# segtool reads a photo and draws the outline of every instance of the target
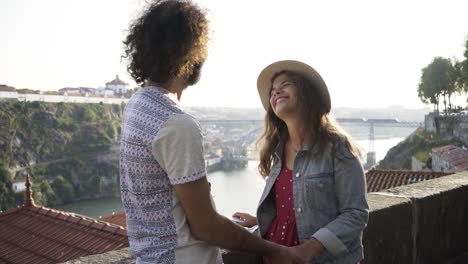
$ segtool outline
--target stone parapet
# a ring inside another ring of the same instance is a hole
[[[468,171],[410,185],[402,186],[379,192],[367,194],[371,211],[368,225],[364,232],[363,240],[365,255],[365,260],[361,263],[372,264],[407,264],[443,263],[450,264],[460,264],[467,260],[468,244]],[[135,263],[128,248],[99,255],[90,256],[67,262],[71,264],[88,263],[103,263],[126,264]],[[245,263],[243,254],[235,253],[224,253],[224,264]]]

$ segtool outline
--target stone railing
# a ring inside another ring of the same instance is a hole
[[[468,251],[468,172],[464,172],[414,184],[402,186],[377,193],[370,193],[368,197],[371,212],[368,225],[364,233],[365,260],[363,263],[440,263],[446,263]]]
[[[363,240],[365,251],[365,260],[361,263],[372,264],[393,264],[458,263],[467,263],[454,261],[458,257],[468,252],[468,172],[464,172],[418,183],[399,187],[376,193],[369,193],[368,198],[371,211],[368,226],[365,230]],[[85,257],[66,263],[112,263],[119,264],[136,263],[131,257],[128,248],[99,255]],[[241,264],[245,263],[239,255],[229,253],[224,256],[225,264],[237,263]]]

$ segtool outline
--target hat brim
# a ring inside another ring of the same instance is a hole
[[[298,73],[302,75],[307,79],[313,83],[312,87],[316,89],[321,97],[323,103],[325,108],[325,113],[330,112],[331,108],[331,102],[330,97],[327,86],[322,78],[317,71],[310,66],[306,64],[299,61],[291,60],[285,60],[272,63],[262,70],[258,77],[257,82],[257,87],[260,98],[264,109],[268,111],[270,104],[270,91],[272,83],[272,79],[274,75],[282,71],[290,71]]]

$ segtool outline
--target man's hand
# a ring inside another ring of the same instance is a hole
[[[299,254],[299,252],[293,248],[286,247],[282,246],[281,245],[278,251],[272,252],[272,254],[266,257],[270,260],[269,264],[305,264],[309,263],[301,256],[297,254]]]
[[[251,215],[247,213],[239,212],[237,212],[232,215],[232,216],[240,219],[242,221],[240,221],[236,223],[240,225],[249,228],[255,225],[257,225],[257,221],[256,217]]]
[[[304,241],[305,242],[297,246],[291,248],[294,252],[294,254],[298,256],[304,264],[305,263],[309,263],[312,258],[317,256],[321,254],[325,249],[325,248],[319,241],[314,238],[312,238],[312,239]]]
[[[239,225],[235,224],[230,220],[218,214],[211,203],[209,191],[209,185],[205,177],[185,184],[173,185],[176,194],[185,212],[191,231],[195,238],[226,249],[245,252],[269,257],[275,264],[302,263],[296,261],[301,259],[296,256],[294,251],[290,249],[276,244],[270,241],[265,240],[258,236],[252,234]]]

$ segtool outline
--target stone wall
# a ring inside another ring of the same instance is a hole
[[[445,116],[446,115],[434,115],[434,113],[429,113],[431,114],[426,115],[424,125],[426,132],[430,132],[437,133],[444,136],[453,136],[459,139],[463,142],[468,145],[468,115],[461,114]]]
[[[369,202],[371,209],[371,213],[368,225],[364,233],[365,259],[364,263],[412,263],[416,264],[429,263],[445,263],[468,251],[468,171],[427,181],[395,188],[382,192],[369,194]]]
[[[451,264],[466,263],[468,248],[468,171],[423,182],[399,187],[376,193],[369,193],[368,198],[371,211],[368,225],[364,232],[363,242],[365,250],[365,260],[361,263],[370,264],[417,264],[436,263]],[[71,261],[67,263],[109,263],[120,264],[135,263],[131,257],[129,250],[125,249],[100,255],[90,256]],[[228,254],[224,256],[225,264],[238,263],[245,263],[242,259],[242,254]],[[453,260],[462,257],[460,261]]]

